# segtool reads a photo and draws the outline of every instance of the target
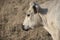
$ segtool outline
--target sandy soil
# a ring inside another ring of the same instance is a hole
[[[22,30],[22,26],[21,25],[24,19],[25,15],[24,13],[25,13],[29,6],[29,4],[31,1],[35,1],[37,0],[0,0],[0,40],[52,40],[52,38],[50,34],[42,27],[36,27],[35,29],[27,31]],[[50,1],[48,0],[38,0],[36,1],[41,4],[47,1]]]

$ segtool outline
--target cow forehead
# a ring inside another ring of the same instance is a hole
[[[33,10],[33,9],[32,5],[31,7],[28,8],[27,13],[35,12]]]
[[[33,6],[30,6],[28,10],[29,11],[33,9]]]

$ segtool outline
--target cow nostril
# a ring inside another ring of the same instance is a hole
[[[23,26],[25,25],[22,25],[22,29],[25,31],[28,31],[29,29],[28,27],[27,29]]]
[[[24,27],[24,25],[21,26]]]
[[[24,30],[24,25],[22,25],[22,29]]]

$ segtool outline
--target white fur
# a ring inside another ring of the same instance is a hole
[[[48,8],[48,13],[44,15],[43,15],[39,13],[34,14],[33,8],[31,7],[35,4],[31,3],[30,2],[30,6],[27,12],[28,13],[26,14],[30,14],[30,17],[27,17],[27,15],[26,16],[24,21],[23,24],[25,27],[25,28],[29,28],[26,26],[32,27],[30,28],[34,28],[34,26],[38,25],[43,24],[45,29],[50,33],[53,39],[54,40],[60,40],[60,34],[59,36],[60,30],[60,0],[55,0],[51,1],[51,0],[47,2],[44,2],[46,3],[39,5],[43,8]],[[42,18],[42,22],[41,20]],[[37,6],[36,5],[36,7],[37,7]]]

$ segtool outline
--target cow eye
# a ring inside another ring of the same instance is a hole
[[[30,15],[31,14],[27,14],[28,18]]]

